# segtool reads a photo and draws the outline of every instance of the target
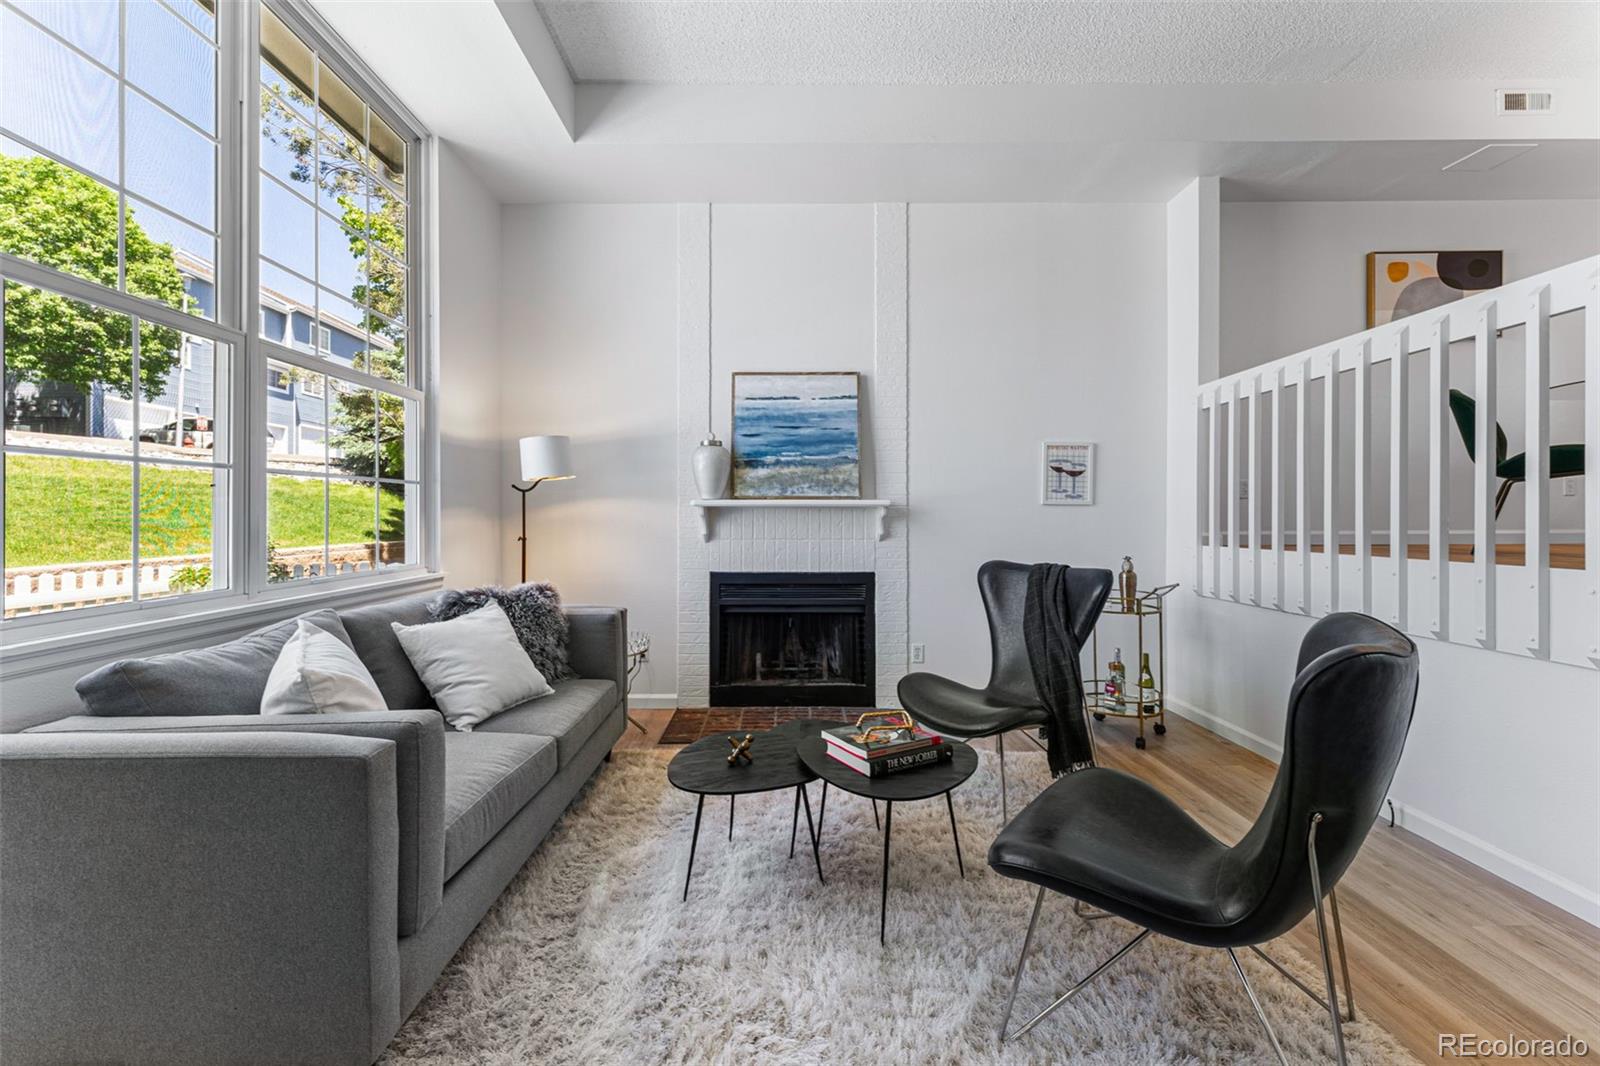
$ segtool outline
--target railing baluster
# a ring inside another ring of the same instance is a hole
[[[1371,529],[1368,494],[1370,457],[1369,452],[1371,389],[1371,343],[1368,338],[1357,343],[1355,352],[1354,443],[1353,485],[1356,565],[1361,613],[1370,613],[1372,596],[1371,567]]]
[[[1212,597],[1221,598],[1220,572],[1221,548],[1220,544],[1219,487],[1219,471],[1221,443],[1221,423],[1223,415],[1222,388],[1214,389],[1209,439],[1210,464],[1209,469],[1209,537],[1211,548],[1211,568],[1210,593]]]
[[[1323,502],[1324,551],[1327,561],[1328,583],[1323,613],[1334,613],[1340,609],[1339,546],[1338,504],[1340,431],[1339,386],[1340,349],[1334,348],[1328,352],[1324,399],[1324,456]]]
[[[1195,557],[1193,571],[1193,590],[1196,595],[1205,595],[1205,584],[1202,574],[1202,565],[1205,558],[1205,547],[1207,512],[1198,487],[1207,481],[1208,456],[1206,447],[1197,447],[1195,476],[1196,494],[1196,505],[1194,517]],[[1197,431],[1204,431],[1209,442],[1208,420],[1209,415],[1203,392],[1196,400]]]
[[[1528,638],[1528,648],[1539,657],[1548,656],[1550,618],[1548,545],[1549,539],[1549,288],[1542,286],[1530,297],[1525,328],[1526,346],[1526,471],[1525,568],[1533,598],[1533,623]]]
[[[1408,622],[1409,578],[1409,507],[1409,329],[1402,326],[1397,336],[1397,350],[1391,362],[1390,421],[1390,554],[1395,566],[1395,607],[1391,620],[1396,627],[1405,632]]]
[[[1308,503],[1308,485],[1309,479],[1307,418],[1310,377],[1310,357],[1300,362],[1296,401],[1297,408],[1296,431],[1296,511],[1297,549],[1300,562],[1300,588],[1297,608],[1304,614],[1310,614],[1312,589]]]
[[[1429,419],[1429,522],[1428,527],[1430,579],[1434,587],[1434,615],[1430,629],[1436,638],[1447,641],[1449,629],[1448,490],[1449,427],[1448,396],[1450,376],[1449,369],[1449,319],[1447,314],[1434,323],[1430,355],[1428,407]]]
[[[1600,474],[1583,474],[1582,575],[1562,575],[1551,568],[1569,566],[1568,544],[1553,545],[1552,410],[1561,393],[1548,390],[1557,369],[1551,326],[1559,317],[1584,309],[1581,391],[1584,454],[1600,455],[1600,256],[1594,256],[1434,309],[1429,318],[1390,323],[1201,384],[1196,395],[1197,428],[1194,470],[1197,484],[1195,593],[1315,617],[1343,609],[1377,614],[1418,636],[1600,667]],[[1527,426],[1527,441],[1519,440],[1525,533],[1520,575],[1528,583],[1528,601],[1500,567],[1497,506],[1508,486],[1499,476],[1499,339],[1504,328],[1526,327],[1522,409],[1514,412]],[[1457,422],[1450,402],[1452,379],[1460,374],[1462,392],[1476,391],[1476,413],[1461,435],[1473,457],[1469,496],[1451,500],[1467,486],[1452,486]],[[1375,439],[1380,369],[1390,362],[1388,442]],[[1387,529],[1376,524],[1385,500],[1378,493],[1377,451],[1388,447]],[[1451,367],[1453,344],[1473,343],[1471,370]],[[1340,388],[1341,370],[1353,373],[1353,405]],[[1351,562],[1340,559],[1345,527],[1352,528]],[[1311,397],[1311,384],[1320,377],[1326,389],[1320,403]],[[1289,589],[1292,566],[1300,567],[1298,589]],[[1312,440],[1314,418],[1324,420],[1320,440]],[[1312,469],[1311,449],[1322,449],[1320,469]],[[1393,569],[1373,568],[1385,553]],[[1428,360],[1426,373],[1412,358]]]
[[[1239,481],[1239,436],[1242,420],[1242,402],[1240,384],[1236,378],[1232,383],[1229,407],[1227,475],[1225,497],[1228,509],[1227,522],[1230,565],[1230,598],[1234,603],[1240,600],[1240,579],[1241,559],[1239,544],[1237,485]]]
[[[1249,597],[1251,604],[1262,604],[1261,581],[1260,471],[1259,441],[1261,421],[1260,409],[1263,397],[1259,379],[1251,378],[1249,382],[1249,407],[1250,415],[1248,423],[1247,513],[1246,532],[1250,548],[1250,567],[1252,575]]]
[[[1270,459],[1271,477],[1271,548],[1274,554],[1274,578],[1271,596],[1271,607],[1282,610],[1284,598],[1284,538],[1281,434],[1284,380],[1282,367],[1273,367],[1269,372],[1272,405]]]
[[[1497,323],[1496,304],[1488,303],[1477,319],[1475,342],[1475,373],[1476,411],[1473,482],[1474,500],[1474,579],[1477,641],[1487,648],[1496,645],[1497,589],[1497,569],[1494,502],[1497,478]]]
[[[1584,555],[1592,624],[1588,655],[1595,666],[1600,667],[1600,275],[1590,280],[1585,311],[1585,393],[1583,409],[1585,413],[1585,542]]]

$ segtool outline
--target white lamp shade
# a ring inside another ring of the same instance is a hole
[[[561,435],[522,437],[519,442],[522,480],[561,479],[573,477],[569,436]]]

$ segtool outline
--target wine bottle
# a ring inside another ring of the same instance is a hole
[[[1151,670],[1149,652],[1144,652],[1142,658],[1138,682],[1141,690],[1148,692],[1153,692],[1157,686]]]
[[[1114,657],[1108,665],[1109,677],[1106,687],[1106,694],[1111,696],[1116,704],[1120,705],[1125,702],[1126,674],[1124,663],[1122,661],[1121,650],[1119,646],[1114,653]]]

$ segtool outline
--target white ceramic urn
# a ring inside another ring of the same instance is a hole
[[[693,454],[692,465],[697,488],[702,499],[720,499],[726,496],[731,468],[731,453],[713,436],[702,441]]]

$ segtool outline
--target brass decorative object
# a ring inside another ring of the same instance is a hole
[[[1138,579],[1131,556],[1124,556],[1119,573],[1119,589],[1123,611],[1127,613],[1133,613],[1135,601],[1138,597],[1137,584]]]
[[[728,740],[733,749],[728,756],[727,761],[730,766],[737,765],[741,759],[747,763],[753,763],[753,757],[751,750],[753,739],[753,733],[747,733],[742,739],[729,735]]]
[[[904,711],[870,711],[859,716],[856,725],[858,732],[851,737],[858,744],[866,745],[880,738],[892,738],[897,732],[914,730],[914,724],[909,714]],[[868,725],[869,720],[878,724]]]

